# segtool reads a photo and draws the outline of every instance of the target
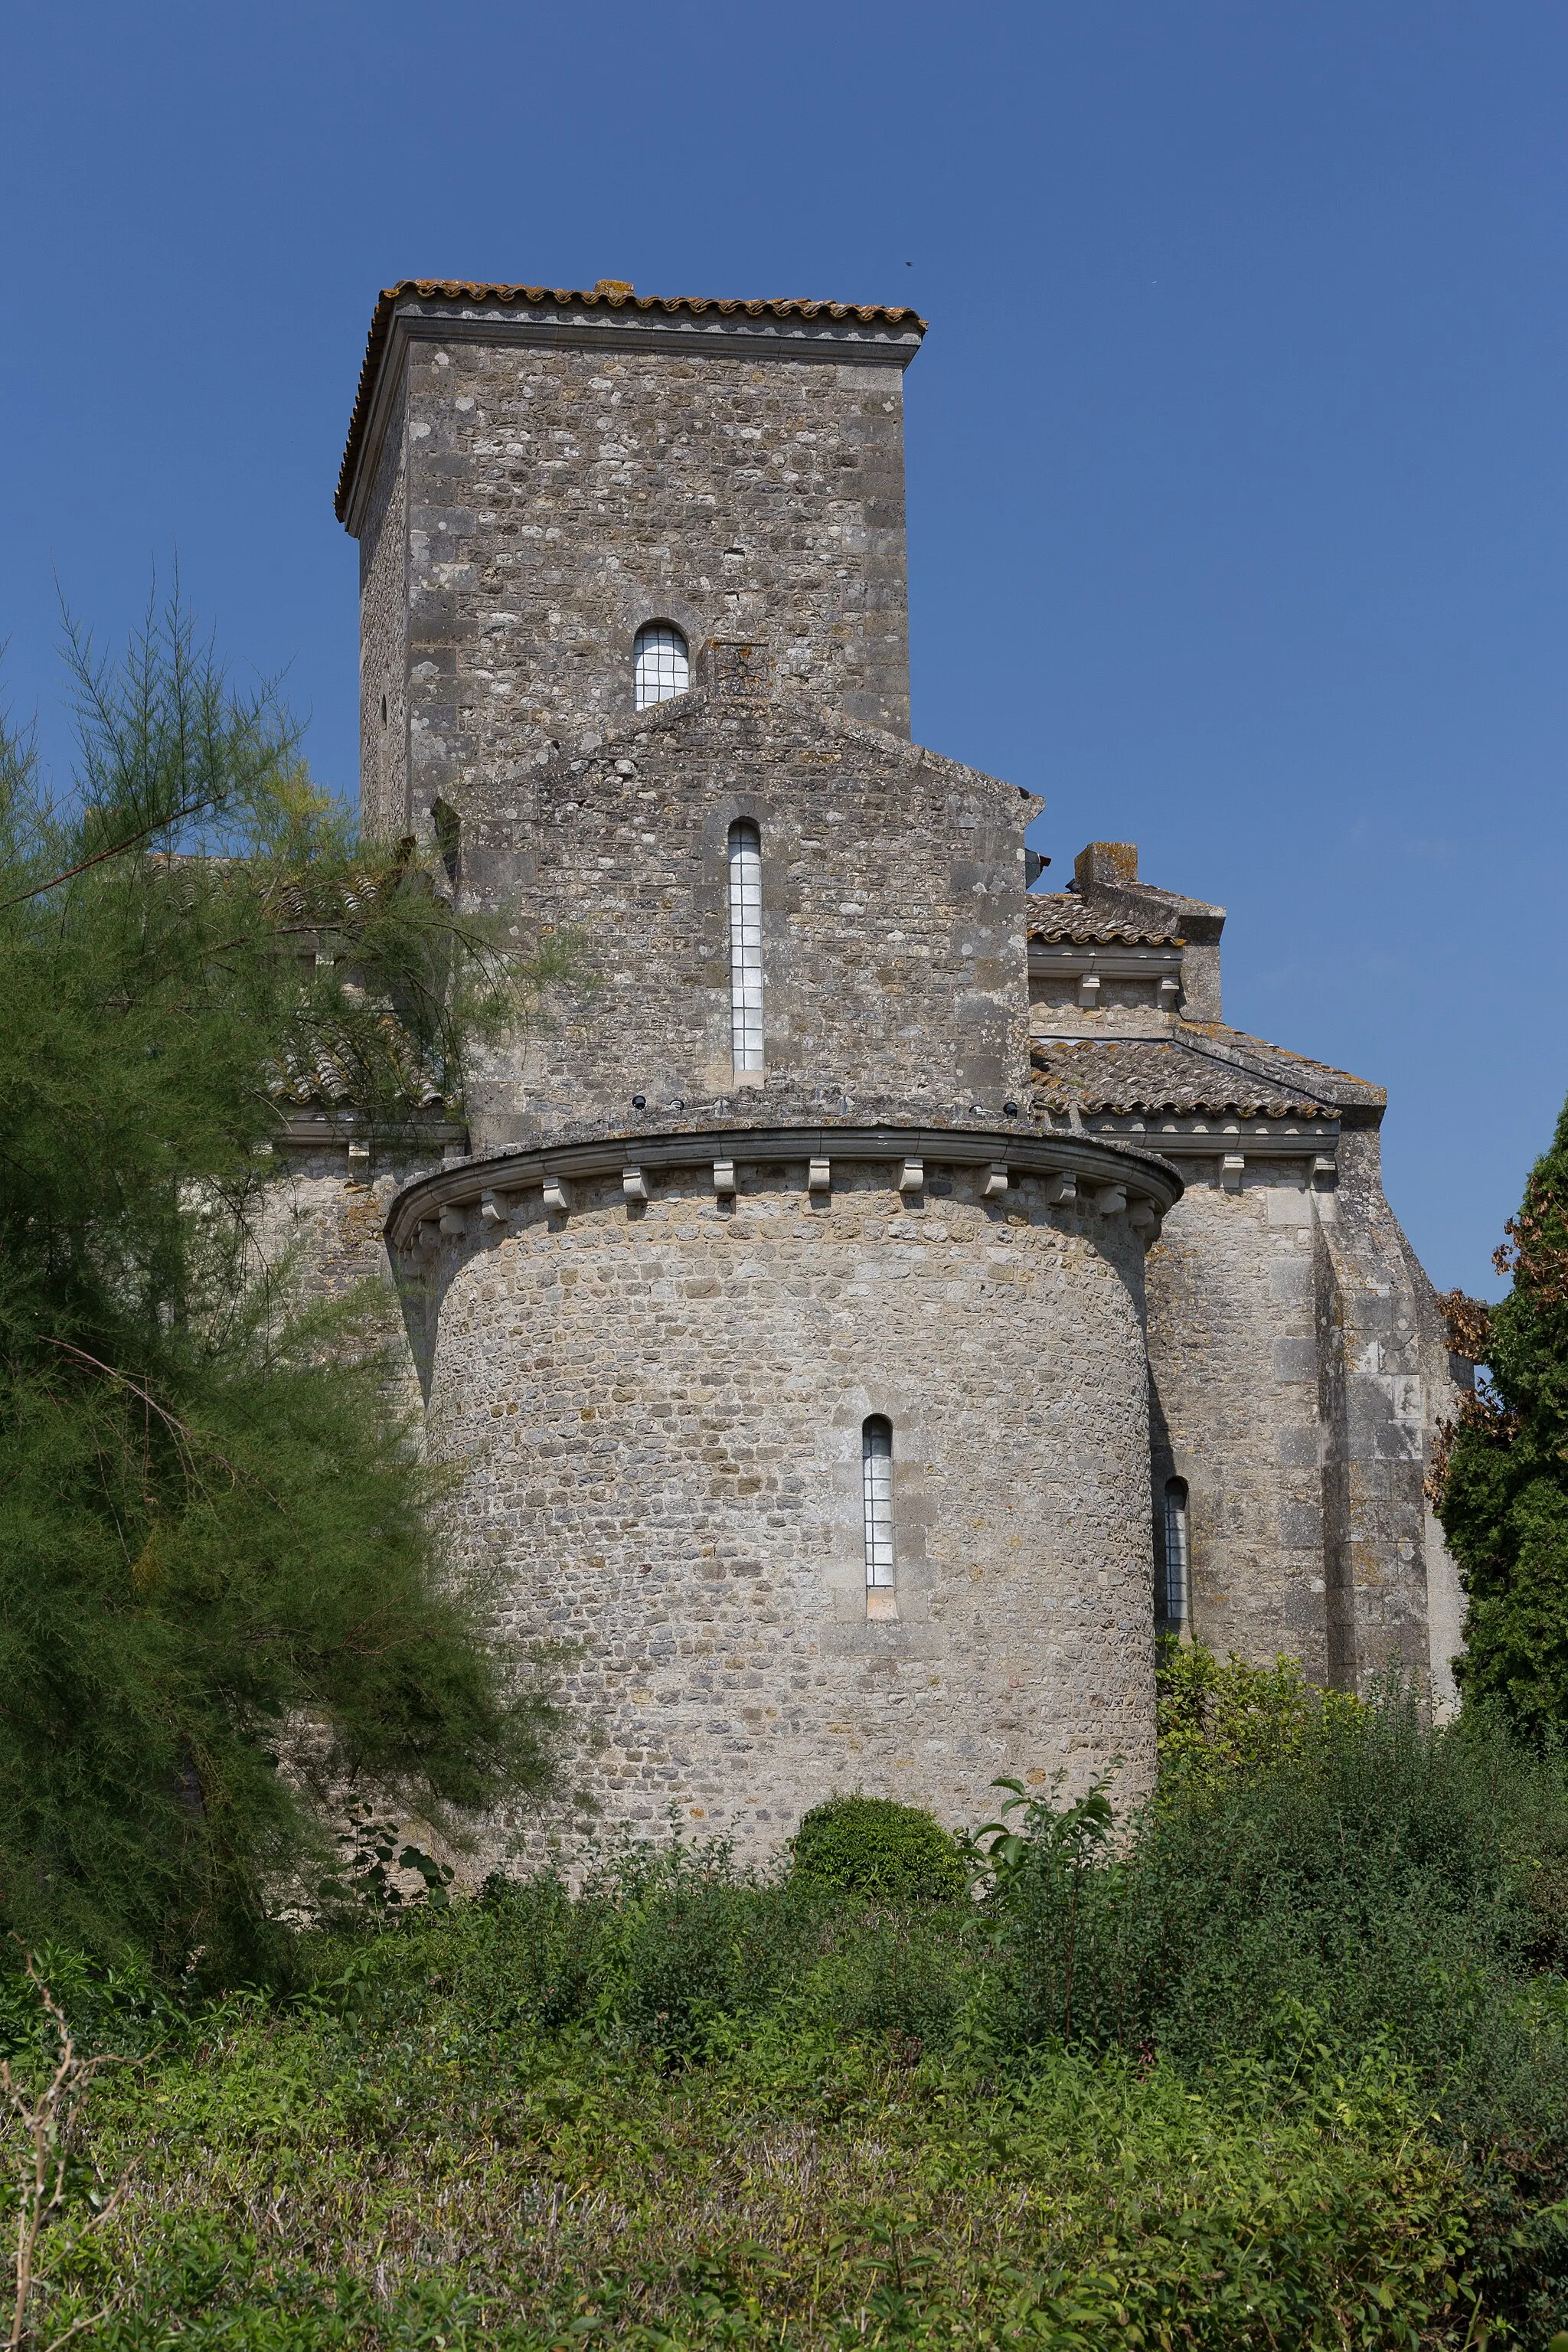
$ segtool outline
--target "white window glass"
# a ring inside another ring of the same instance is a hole
[[[866,1580],[868,1588],[890,1588],[894,1581],[891,1485],[892,1437],[890,1423],[882,1416],[871,1416],[863,1423],[862,1444]]]
[[[1180,1479],[1171,1479],[1164,1488],[1163,1618],[1167,1625],[1173,1627],[1184,1625],[1187,1620],[1188,1561],[1187,1483]]]
[[[687,641],[681,632],[668,623],[646,625],[637,635],[634,648],[634,706],[638,711],[686,693],[689,686],[689,656]]]
[[[732,1057],[734,1071],[761,1071],[763,1067],[763,1050],[760,828],[753,823],[739,821],[731,826],[728,838]]]

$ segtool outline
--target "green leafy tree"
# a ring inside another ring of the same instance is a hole
[[[466,1053],[510,1021],[542,974],[508,952],[499,932],[465,919],[409,842],[380,852],[310,782],[272,696],[237,694],[176,606],[110,665],[72,638],[81,760],[74,792],[52,803],[26,740],[0,733],[0,1926],[179,1965],[199,1948],[211,1972],[262,1969],[281,1942],[271,1919],[332,1860],[323,1804],[367,1793],[459,1834],[464,1816],[548,1778],[552,1718],[536,1686],[486,1638],[487,1594],[442,1557],[438,1488],[389,1400],[386,1298],[302,1311],[290,1265],[267,1246],[279,1109],[314,1090],[377,1131],[460,1109]]]
[[[1433,1497],[1468,1596],[1464,1654],[1456,1669],[1466,1696],[1499,1707],[1518,1730],[1536,1739],[1568,1727],[1568,1110],[1565,1107],[1550,1149],[1531,1171],[1520,1213],[1510,1223],[1494,1263],[1513,1279],[1509,1297],[1489,1310],[1457,1296],[1445,1301],[1455,1344],[1488,1370],[1473,1398],[1468,1398],[1434,1468]]]

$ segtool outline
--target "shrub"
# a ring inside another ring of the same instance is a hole
[[[826,1888],[903,1902],[954,1901],[966,1890],[966,1873],[956,1843],[929,1812],[889,1800],[855,1794],[832,1799],[808,1811],[791,1843],[793,1873],[796,1880]]]
[[[1353,1718],[1362,1703],[1352,1694],[1310,1685],[1298,1661],[1280,1654],[1270,1667],[1254,1667],[1233,1654],[1224,1662],[1205,1647],[1167,1637],[1161,1642],[1158,1670],[1160,1769],[1163,1786],[1197,1781],[1217,1786],[1238,1776],[1254,1776],[1301,1757],[1321,1727]]]

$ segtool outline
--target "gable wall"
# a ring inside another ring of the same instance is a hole
[[[1012,788],[852,726],[798,728],[787,702],[741,713],[702,695],[591,760],[555,761],[468,824],[464,866],[519,912],[522,934],[571,934],[592,971],[592,983],[556,992],[552,1018],[487,1087],[478,1122],[488,1149],[550,1139],[585,1124],[636,1123],[631,1097],[644,1093],[650,1124],[698,1101],[731,1097],[740,1116],[772,1116],[775,1095],[788,1097],[781,1115],[889,1114],[910,1120],[968,1116],[976,1104],[994,1125],[1006,1099],[1024,1105],[1028,1081],[1027,982],[1022,901],[1024,826],[1036,803]],[[761,1089],[735,1083],[731,1067],[727,833],[736,817],[761,827],[766,1070]]]

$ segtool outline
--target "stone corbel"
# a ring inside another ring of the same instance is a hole
[[[1077,1182],[1075,1175],[1063,1173],[1048,1176],[1044,1183],[1047,1202],[1052,1206],[1065,1208],[1076,1206],[1077,1201]]]
[[[642,1168],[636,1164],[629,1164],[624,1168],[622,1179],[624,1198],[629,1202],[646,1202],[649,1197],[647,1178]]]
[[[831,1188],[831,1162],[827,1157],[817,1156],[811,1159],[808,1169],[808,1193],[827,1193]]]
[[[513,1202],[510,1196],[487,1189],[481,1195],[480,1207],[481,1221],[489,1225],[505,1225],[510,1220],[513,1212]]]
[[[733,1197],[738,1190],[733,1159],[723,1159],[713,1161],[712,1178],[715,1195],[719,1197]]]
[[[1098,1192],[1095,1204],[1100,1214],[1106,1216],[1121,1213],[1126,1210],[1128,1204],[1125,1186],[1119,1184],[1102,1186]]]
[[[900,1193],[907,1195],[920,1193],[923,1189],[923,1160],[917,1159],[906,1159],[903,1162],[898,1181],[898,1188]]]
[[[442,1235],[449,1237],[465,1237],[468,1231],[467,1212],[462,1206],[447,1205],[442,1208],[439,1214],[439,1231]]]
[[[1009,1187],[1009,1180],[1006,1163],[994,1160],[987,1172],[984,1186],[984,1198],[995,1199],[1006,1194]]]
[[[1229,1192],[1239,1192],[1242,1188],[1242,1179],[1246,1163],[1244,1155],[1238,1152],[1227,1152],[1222,1156],[1219,1165],[1219,1180],[1222,1187]]]
[[[1314,1157],[1310,1170],[1310,1181],[1314,1189],[1324,1190],[1331,1188],[1334,1183],[1337,1176],[1337,1162],[1331,1155],[1320,1154]]]
[[[551,1174],[544,1177],[542,1192],[543,1202],[548,1213],[566,1213],[573,1205],[572,1187],[564,1178]]]
[[[1080,1008],[1092,1009],[1099,1005],[1101,984],[1100,974],[1090,971],[1087,971],[1079,975],[1078,984],[1078,1002]]]

